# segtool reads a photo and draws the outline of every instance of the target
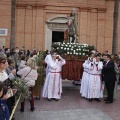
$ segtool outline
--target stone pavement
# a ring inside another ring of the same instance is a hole
[[[101,111],[97,109],[73,109],[75,110],[70,109],[72,110],[68,110],[52,111],[36,111],[30,114],[30,112],[26,112],[22,114],[18,112],[16,112],[17,120],[114,120],[108,116]]]
[[[63,91],[61,100],[57,101],[52,100],[50,103],[48,100],[41,98],[41,100],[35,100],[35,111],[33,112],[30,111],[30,106],[28,101],[26,100],[25,112],[23,113],[19,113],[20,105],[18,105],[15,115],[16,120],[120,120],[120,90],[118,91],[117,98],[115,99],[113,104],[105,104],[103,99],[102,98],[102,102],[99,103],[95,101],[91,102],[91,103],[87,100],[81,97],[79,93],[79,86],[74,86],[71,81],[63,81]]]

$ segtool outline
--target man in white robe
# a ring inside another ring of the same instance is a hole
[[[100,99],[98,99],[103,97],[102,83],[101,78],[101,72],[103,68],[103,64],[100,60],[100,56],[98,55],[97,54],[96,58],[94,58],[92,62],[89,63],[89,75],[90,73],[89,80],[88,95],[89,101],[92,102],[93,97],[96,101],[100,102]]]
[[[80,92],[81,96],[87,98],[88,98],[88,92],[89,78],[89,64],[93,59],[95,57],[94,53],[91,53],[89,58],[83,63],[83,67],[84,69],[81,83]]]
[[[89,62],[91,61],[87,60],[83,63],[83,67],[84,69],[81,82],[80,93],[82,97],[88,98],[88,84],[89,76],[89,72],[88,74],[89,70],[88,68],[89,66]]]
[[[46,77],[44,86],[43,91],[42,97],[45,98],[49,98],[47,99],[51,101],[52,98],[56,99],[54,100],[59,100],[61,98],[62,88],[62,81],[61,76],[62,64],[63,66],[66,62],[63,58],[59,56],[59,60],[55,58],[58,56],[54,53],[52,55],[52,60],[48,62],[49,68],[49,72]]]
[[[45,63],[47,64],[46,71],[46,77],[49,72],[49,67],[48,63],[52,60],[52,58],[51,54],[48,54],[45,58]]]

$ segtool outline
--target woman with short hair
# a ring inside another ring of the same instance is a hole
[[[34,58],[29,58],[27,62],[27,66],[17,72],[18,75],[20,75],[22,80],[24,80],[29,87],[30,93],[30,95],[29,100],[30,98],[31,111],[34,111],[35,107],[34,109],[34,100],[32,92],[33,92],[33,88],[35,85],[35,80],[37,80],[38,75],[37,71],[36,62]],[[20,111],[23,112],[24,112],[25,100],[24,98],[24,100],[21,104],[21,108]]]

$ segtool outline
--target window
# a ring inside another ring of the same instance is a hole
[[[7,36],[8,32],[8,29],[0,28],[0,36]]]

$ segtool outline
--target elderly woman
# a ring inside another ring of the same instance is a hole
[[[5,120],[6,118],[4,110],[2,105],[2,101],[1,97],[3,94],[3,87],[4,87],[2,82],[0,80],[0,120]]]
[[[58,55],[54,52],[50,55],[52,55],[52,59],[48,62],[49,69],[49,73],[47,74],[43,90],[43,96],[44,98],[48,98],[49,101],[53,100],[51,99],[54,98],[55,100],[59,100],[61,98],[62,88],[62,82],[61,75],[62,65],[64,65],[66,63],[64,59],[60,56]]]
[[[37,71],[36,62],[34,58],[29,58],[27,62],[27,66],[17,72],[17,74],[21,76],[21,79],[25,80],[28,86],[29,86],[30,94],[30,98],[29,96],[30,99],[31,111],[34,111],[35,107],[34,109],[34,100],[32,92],[33,92],[33,88],[35,84],[35,80],[37,80],[38,75]],[[24,100],[21,104],[21,108],[20,111],[23,112],[24,112],[25,100],[24,98]]]

